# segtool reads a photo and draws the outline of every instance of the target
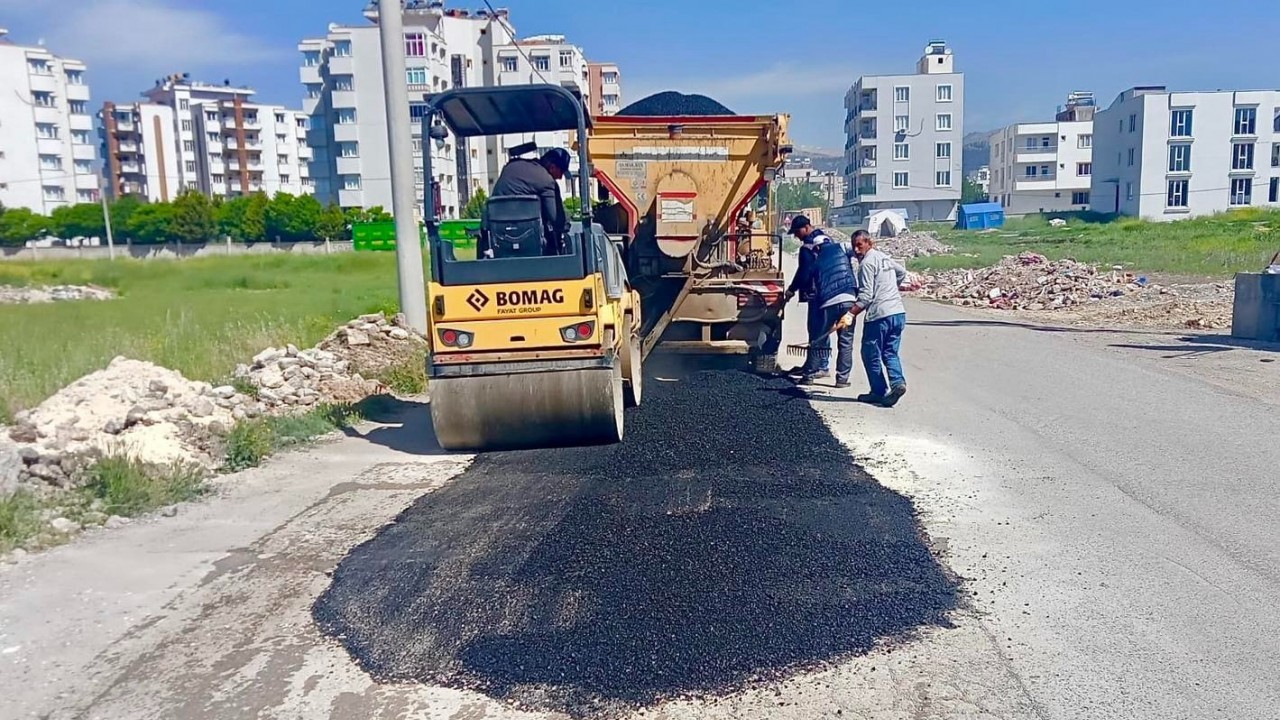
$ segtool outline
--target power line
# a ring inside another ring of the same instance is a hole
[[[551,84],[538,68],[529,55],[523,48],[513,33],[512,43],[529,64],[530,66],[542,81],[544,83]],[[498,19],[498,14],[490,0],[484,0],[485,5],[493,18]]]

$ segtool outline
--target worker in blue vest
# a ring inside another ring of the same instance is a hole
[[[789,301],[798,291],[809,288],[809,350],[805,363],[799,370],[800,384],[809,385],[829,374],[830,332],[852,308],[857,297],[856,278],[852,268],[852,249],[832,239],[820,229],[814,228],[807,216],[799,215],[792,220],[790,233],[802,242],[800,266],[785,298]],[[854,324],[849,325],[836,331],[837,341],[836,388],[849,388],[853,362]],[[804,256],[810,254],[807,263]]]

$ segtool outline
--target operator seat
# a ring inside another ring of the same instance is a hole
[[[543,255],[543,219],[541,215],[541,203],[537,196],[507,196],[493,197],[487,200],[481,223],[482,258],[484,249],[491,250],[494,258],[536,257]]]

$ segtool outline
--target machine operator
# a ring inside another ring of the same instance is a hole
[[[569,224],[564,207],[558,181],[569,172],[571,157],[568,151],[562,148],[553,148],[536,160],[517,158],[510,161],[503,169],[493,187],[492,196],[539,196],[544,229],[544,255],[561,255],[565,248],[565,237],[569,230]]]

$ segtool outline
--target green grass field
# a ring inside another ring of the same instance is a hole
[[[1227,278],[1240,271],[1261,271],[1280,246],[1280,211],[1251,208],[1215,216],[1168,223],[1156,223],[1127,218],[1108,221],[1067,217],[1068,226],[1054,229],[1044,216],[1009,219],[1003,229],[993,233],[955,230],[945,226],[926,228],[938,231],[941,240],[956,247],[956,255],[920,258],[910,263],[914,269],[938,270],[987,266],[996,262],[1003,256],[1031,250],[1055,259],[1070,257],[1080,261],[1103,265],[1122,265],[1134,271],[1200,277]]]
[[[117,355],[155,362],[195,379],[217,381],[265,347],[293,343],[303,348],[315,344],[341,323],[363,313],[398,310],[395,256],[391,253],[348,253],[325,256],[272,255],[166,261],[86,261],[47,263],[0,263],[0,285],[93,284],[116,289],[119,299],[102,302],[68,302],[39,305],[0,305],[0,424],[20,409],[31,407],[74,380],[105,365]]]

